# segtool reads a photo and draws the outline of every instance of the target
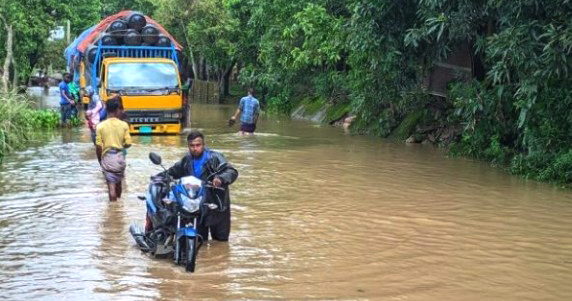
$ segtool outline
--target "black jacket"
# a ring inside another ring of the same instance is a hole
[[[226,163],[226,167],[220,170],[216,175],[221,179],[223,191],[212,189],[206,189],[205,202],[219,205],[219,209],[215,210],[211,210],[207,216],[206,222],[206,226],[214,224],[220,215],[230,215],[230,192],[229,185],[233,183],[238,177],[238,171],[225,159],[223,155],[218,152],[206,149],[205,150],[209,156],[203,166],[203,169],[201,173],[201,180],[205,180],[212,181],[214,177],[211,176],[218,168],[221,164]],[[186,176],[190,176],[194,175],[193,164],[191,155],[188,154],[166,171],[174,178],[178,179]],[[219,198],[222,204],[219,203]]]

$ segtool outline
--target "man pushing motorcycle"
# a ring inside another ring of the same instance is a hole
[[[193,176],[204,181],[212,181],[212,186],[223,189],[204,189],[204,199],[206,203],[211,203],[217,205],[216,208],[208,210],[204,215],[197,228],[198,232],[202,237],[203,241],[207,241],[210,233],[212,239],[220,241],[228,241],[231,227],[230,198],[229,187],[238,177],[238,173],[236,169],[230,165],[222,154],[206,147],[204,136],[200,131],[192,131],[187,138],[189,153],[171,167],[166,171],[172,178],[177,179],[188,176]],[[216,171],[216,175],[212,176]]]

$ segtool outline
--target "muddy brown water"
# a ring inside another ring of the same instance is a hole
[[[159,152],[168,165],[186,153],[184,136],[134,136],[135,145],[129,151],[125,194],[118,203],[108,203],[104,184],[86,128],[49,134],[25,150],[8,155],[0,169],[0,299],[5,300],[505,300],[572,300],[572,192],[514,177],[480,162],[448,157],[442,152],[429,146],[401,144],[374,138],[345,136],[341,129],[298,121],[262,119],[255,137],[237,137],[224,123],[235,107],[194,105],[194,127],[206,132],[208,146],[224,153],[240,172],[239,180],[232,186],[232,231],[229,243],[210,243],[199,251],[196,274],[188,274],[168,260],[151,259],[138,251],[128,231],[130,223],[141,222],[145,211],[144,204],[135,197],[146,188],[149,175],[160,170],[147,159],[150,151]]]

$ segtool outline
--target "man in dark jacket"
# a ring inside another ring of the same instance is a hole
[[[228,163],[222,154],[205,147],[204,137],[202,133],[197,131],[192,131],[187,138],[189,153],[167,171],[172,177],[176,179],[188,176],[194,176],[204,181],[212,181],[212,185],[219,188],[223,188],[225,190],[213,189],[206,189],[205,199],[205,203],[212,203],[217,205],[217,209],[209,209],[198,226],[198,231],[205,241],[208,240],[209,230],[213,240],[227,241],[230,233],[231,223],[229,186],[238,178],[238,171]],[[216,175],[212,176],[216,171],[218,171]]]

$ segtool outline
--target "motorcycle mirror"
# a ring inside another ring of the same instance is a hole
[[[157,154],[153,152],[150,152],[149,154],[149,158],[152,162],[153,164],[157,165],[161,165],[162,161],[161,157]]]

